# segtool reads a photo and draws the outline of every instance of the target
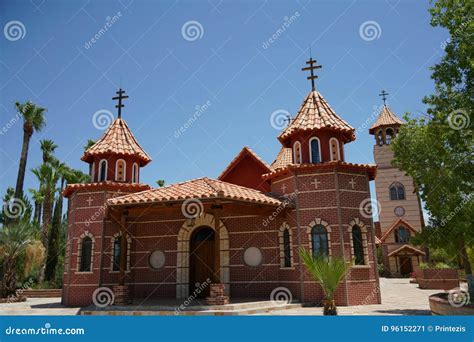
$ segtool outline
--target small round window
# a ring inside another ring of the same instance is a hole
[[[244,262],[249,266],[255,267],[260,265],[262,263],[263,257],[262,253],[260,249],[256,247],[250,247],[245,250],[244,255]]]
[[[151,268],[156,270],[160,269],[164,266],[165,262],[165,254],[160,250],[156,250],[152,252],[149,257],[149,264]]]

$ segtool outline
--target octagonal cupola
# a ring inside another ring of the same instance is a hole
[[[118,100],[117,109],[118,107],[118,117],[113,121],[104,134],[99,140],[85,151],[81,159],[91,165],[91,182],[99,182],[110,181],[124,183],[139,183],[140,177],[140,168],[148,164],[152,160],[139,144],[133,135],[128,126],[121,116],[122,100],[129,97],[124,95],[124,91],[120,88],[113,100]]]
[[[306,97],[294,118],[278,137],[283,146],[292,149],[293,163],[297,164],[308,163],[319,163],[338,160],[344,161],[344,144],[355,140],[355,130],[349,124],[336,114],[323,97],[320,92],[316,91],[314,81],[317,77],[314,73],[315,69],[321,68],[321,66],[316,65],[316,61],[311,58],[305,63],[309,65],[301,70],[310,70],[310,75],[306,79],[311,80],[312,90]]]
[[[400,126],[404,124],[404,121],[397,117],[387,105],[386,101],[388,93],[383,90],[380,95],[383,100],[383,106],[378,117],[373,125],[369,129],[369,133],[375,136],[376,144],[379,146],[390,145],[393,140],[397,134]]]

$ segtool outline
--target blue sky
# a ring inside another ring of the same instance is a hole
[[[57,156],[71,166],[87,172],[87,165],[80,160],[87,139],[98,139],[104,132],[93,125],[94,112],[107,110],[117,115],[112,98],[120,84],[130,95],[122,114],[138,140],[154,161],[142,170],[141,181],[154,185],[157,179],[164,179],[167,184],[203,176],[216,177],[243,146],[249,146],[268,162],[273,160],[281,146],[276,137],[279,131],[272,126],[270,119],[273,112],[284,109],[294,115],[311,87],[301,69],[308,58],[310,45],[313,57],[324,67],[318,71],[317,88],[337,113],[357,129],[357,140],[346,146],[346,159],[352,162],[373,162],[373,137],[368,134],[368,128],[374,119],[374,109],[382,103],[378,95],[383,87],[390,93],[388,103],[397,114],[411,112],[419,115],[426,110],[421,98],[434,90],[429,67],[439,61],[443,53],[442,44],[448,36],[447,32],[429,25],[429,1],[193,1],[60,1],[56,0],[6,1],[0,3],[0,21],[3,29],[13,20],[23,24],[20,40],[4,32],[0,39],[0,109],[2,132],[0,136],[1,192],[15,184],[22,139],[22,122],[7,124],[15,117],[14,102],[30,100],[48,109],[46,129],[33,135],[27,169],[41,164],[39,139],[52,139],[59,145]],[[209,107],[177,138],[174,133],[194,115],[197,105]],[[25,189],[38,186],[32,173],[26,172]],[[190,31],[182,30],[186,23],[191,26]],[[110,22],[106,32],[98,33]]]

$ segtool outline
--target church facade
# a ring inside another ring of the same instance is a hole
[[[207,298],[208,304],[222,304],[241,299],[272,299],[280,293],[306,304],[320,304],[324,295],[318,283],[313,280],[300,262],[298,252],[303,247],[315,255],[343,257],[352,266],[338,288],[335,298],[338,305],[380,304],[376,248],[377,237],[371,214],[363,206],[371,200],[369,182],[375,179],[377,169],[375,165],[350,163],[345,160],[345,145],[355,140],[355,130],[334,111],[314,87],[313,60],[308,63],[313,85],[294,118],[278,136],[281,148],[274,161],[269,165],[250,149],[245,146],[217,179],[201,178],[157,188],[140,183],[141,170],[152,160],[139,144],[120,114],[100,139],[84,153],[82,160],[91,165],[91,183],[67,185],[64,194],[68,199],[68,215],[69,221],[64,274],[63,301],[64,305],[81,306],[92,304],[95,291],[100,288],[107,288],[114,293],[116,305],[157,298],[186,300],[189,296]]]

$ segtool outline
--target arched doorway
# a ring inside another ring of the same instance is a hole
[[[194,294],[198,297],[203,298],[209,296],[209,288],[208,279],[214,282],[215,274],[214,264],[215,262],[215,234],[213,229],[205,226],[195,229],[191,236],[190,241],[189,258],[190,272],[189,293]],[[199,287],[200,291],[194,291]],[[201,286],[206,283],[208,285]]]

